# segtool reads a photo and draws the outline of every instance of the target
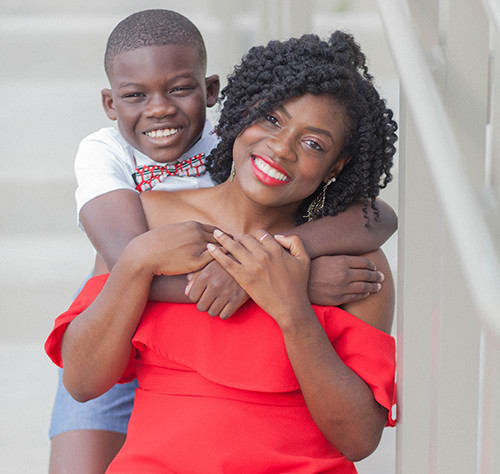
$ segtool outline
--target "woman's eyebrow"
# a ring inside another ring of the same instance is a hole
[[[332,142],[336,142],[335,141],[330,131],[328,131],[328,130],[310,126],[311,127],[306,127],[307,130],[321,134],[328,136],[332,141]],[[278,107],[278,110],[281,110],[286,117],[290,119],[291,115],[286,109],[283,105],[282,105]]]
[[[308,126],[310,127],[306,127],[307,130],[328,136],[334,143],[335,141],[330,131],[324,129]]]
[[[278,105],[278,110],[281,110],[285,116],[289,119],[292,118],[291,114],[289,113],[283,105],[279,106]]]

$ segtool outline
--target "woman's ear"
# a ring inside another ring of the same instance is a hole
[[[337,177],[342,171],[344,167],[348,164],[351,159],[351,156],[346,154],[341,154],[332,166],[329,173],[328,174],[323,181],[323,182],[327,182],[333,177]]]
[[[101,90],[101,94],[103,109],[104,107],[105,112],[109,119],[114,121],[117,120],[117,116],[111,89],[106,88]]]
[[[218,75],[212,75],[205,78],[206,86],[206,99],[207,107],[211,107],[215,105],[217,101],[219,94],[220,84],[220,80]]]

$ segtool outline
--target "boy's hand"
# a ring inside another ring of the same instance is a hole
[[[197,303],[197,308],[201,311],[207,311],[212,316],[218,316],[222,319],[227,319],[245,303],[249,299],[248,295],[238,284],[216,261],[212,261],[205,267],[201,271],[188,275],[189,282],[186,288],[185,292],[192,302]]]
[[[161,226],[136,237],[129,247],[129,253],[137,255],[137,259],[141,259],[146,266],[155,275],[173,275],[189,273],[201,269],[213,259],[206,247],[207,243],[215,242],[213,235],[214,226],[203,224],[193,221]]]
[[[365,257],[343,256],[323,256],[312,260],[308,290],[310,299],[313,304],[336,306],[360,300],[374,293],[380,291],[384,276],[381,272],[377,271],[375,265]]]

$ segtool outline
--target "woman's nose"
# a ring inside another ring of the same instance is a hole
[[[269,138],[268,142],[268,146],[274,156],[284,160],[295,161],[297,157],[295,147],[295,142],[294,138],[292,134],[286,130],[281,130],[279,133]]]
[[[146,115],[151,118],[162,118],[171,115],[175,114],[176,110],[175,104],[173,102],[163,95],[157,94],[151,98],[147,105],[145,112]]]

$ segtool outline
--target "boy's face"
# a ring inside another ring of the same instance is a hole
[[[103,89],[102,94],[103,105],[107,115],[112,120],[117,120],[120,132],[128,143],[154,160],[162,163],[175,161],[197,141],[201,135],[206,117],[206,106],[211,107],[216,103],[219,90],[219,79],[216,75],[205,78],[205,66],[199,58],[198,50],[191,45],[169,45],[144,47],[117,55],[113,60],[110,76],[111,89]]]

